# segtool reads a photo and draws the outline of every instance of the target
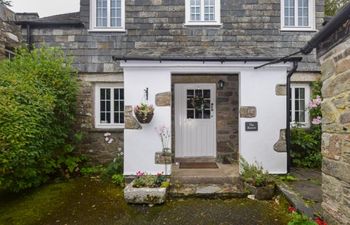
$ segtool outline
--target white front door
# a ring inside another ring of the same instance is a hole
[[[175,158],[192,157],[216,157],[216,84],[175,84]]]

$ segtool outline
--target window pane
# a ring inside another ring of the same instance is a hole
[[[124,123],[124,90],[119,88],[118,89],[114,89],[114,123],[118,124],[123,123]]]
[[[107,0],[96,0],[96,26],[99,27],[107,27],[107,8],[108,8],[107,4]]]
[[[194,21],[200,21],[201,19],[201,11],[200,13],[201,5],[201,0],[189,0],[191,1],[190,4],[190,8],[191,20]]]
[[[194,110],[187,110],[187,119],[194,119]]]
[[[122,11],[122,7],[121,0],[110,0],[111,2],[111,7],[110,11],[111,19],[110,18],[111,27],[121,27],[121,23],[122,17],[121,13]]]
[[[101,88],[100,91],[100,123],[111,123],[110,115],[111,111],[111,98],[110,100],[111,94],[111,89]]]
[[[284,20],[285,26],[295,26],[295,0],[283,0],[285,1],[284,10],[285,13],[284,18],[285,16]]]
[[[204,0],[204,20],[207,21],[214,21],[215,19],[215,0]]]
[[[298,26],[309,26],[309,0],[298,0]]]

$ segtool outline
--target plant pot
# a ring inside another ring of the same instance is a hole
[[[139,122],[139,123],[143,124],[147,124],[151,122],[153,118],[154,114],[153,112],[147,113],[146,115],[137,111],[135,111],[135,115],[137,119]]]
[[[256,187],[246,183],[246,187],[248,188],[251,193],[255,195],[255,199],[260,200],[271,200],[275,195],[275,184],[271,184],[264,186],[260,187]]]
[[[134,181],[133,181],[125,187],[124,192],[124,196],[125,200],[127,203],[136,204],[149,204],[151,205],[162,204],[166,201],[167,188],[163,187],[155,188],[151,188],[147,187],[137,188],[133,187],[133,185]]]

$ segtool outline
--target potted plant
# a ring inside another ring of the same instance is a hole
[[[141,103],[141,104],[136,106],[134,110],[135,115],[138,121],[142,124],[146,124],[150,123],[154,115],[154,108],[152,105],[144,104],[146,103]]]
[[[150,175],[140,171],[136,173],[136,177],[124,190],[124,197],[126,202],[134,204],[147,204],[151,205],[164,203],[166,199],[167,188],[168,188],[170,184],[167,178],[163,173],[159,173],[156,175]]]
[[[252,194],[255,195],[255,199],[262,200],[271,200],[274,196],[276,187],[275,182],[272,176],[260,166],[257,164],[250,164],[247,162],[242,158],[241,158],[240,162],[242,170],[242,178],[245,184],[245,185]]]

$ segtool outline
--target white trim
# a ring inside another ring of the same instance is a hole
[[[302,123],[298,122],[298,124],[301,124],[303,128],[309,128],[310,126],[310,117],[308,107],[308,105],[311,99],[311,89],[309,84],[293,83],[291,85],[291,103],[292,101],[291,108],[291,126],[295,126],[296,125],[295,120],[295,88],[304,88],[305,90],[305,123]]]
[[[108,129],[120,128],[124,128],[124,124],[119,123],[101,124],[100,121],[100,89],[103,88],[116,89],[114,88],[124,89],[124,87],[122,83],[96,83],[95,86],[95,99],[94,103],[95,107],[94,115],[95,119],[95,128]],[[114,96],[112,91],[111,94],[111,121],[114,121]],[[125,96],[124,98],[124,103],[125,101]]]
[[[119,27],[111,27],[110,22],[110,4],[111,0],[107,0],[107,27],[97,27],[96,24],[96,1],[98,0],[90,0],[90,29],[87,31],[92,32],[125,32],[125,0],[121,0],[121,26]]]
[[[201,20],[199,21],[192,21],[191,18],[191,7],[190,0],[186,0],[185,3],[185,26],[220,26],[222,25],[221,20],[221,1],[219,0],[215,0],[215,20],[213,21],[205,21],[204,18],[204,0],[200,0],[201,2]]]
[[[285,26],[285,3],[284,5],[285,0],[281,0],[281,9],[280,7],[281,16],[280,20],[281,24],[281,31],[308,31],[312,32],[313,31],[317,31],[316,28],[316,20],[315,15],[316,17],[316,11],[315,0],[309,0],[309,26],[298,26],[298,0],[295,0],[294,13],[295,11],[294,18],[295,22],[295,26]]]

